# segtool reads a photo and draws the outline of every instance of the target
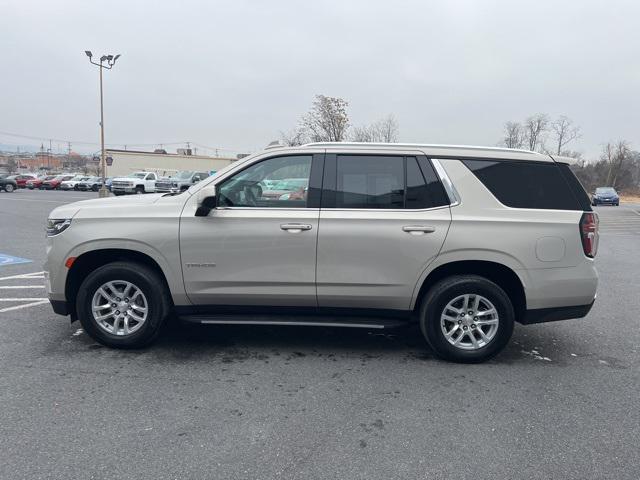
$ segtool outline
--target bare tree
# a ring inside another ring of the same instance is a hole
[[[539,114],[533,115],[527,118],[524,124],[524,136],[526,144],[531,151],[545,151],[544,140],[544,135],[548,128],[549,120],[547,115],[540,112]]]
[[[393,114],[390,114],[385,117],[374,124],[378,139],[375,141],[379,141],[387,143],[397,142],[398,138],[399,128],[398,123]]]
[[[572,141],[575,140],[581,136],[580,127],[575,125],[571,119],[564,115],[552,122],[550,126],[554,133],[557,147],[556,152],[559,156],[566,145]]]
[[[287,132],[281,131],[280,134],[280,138],[283,145],[288,146],[299,146],[304,144],[308,142],[308,138],[307,134],[305,130],[300,128],[296,128]]]
[[[615,143],[609,142],[603,146],[603,150],[600,158],[608,164],[608,171],[605,185],[615,187],[618,179],[619,174],[626,161],[630,160],[632,152],[627,141],[623,140],[620,140]]]
[[[520,149],[524,147],[525,138],[524,137],[524,130],[522,126],[519,122],[509,121],[504,124],[504,134],[503,143],[507,148],[511,148]]]
[[[372,124],[359,127],[353,127],[351,131],[351,140],[358,142],[377,142],[390,143],[397,142],[399,129],[398,124],[395,118],[391,113],[389,115],[380,120],[377,121]]]
[[[302,119],[301,124],[302,129],[307,132],[312,141],[321,141],[336,142],[343,141],[349,124],[349,120],[347,112],[348,102],[340,98],[317,95],[316,96],[311,109]]]
[[[365,126],[358,127],[353,127],[351,131],[351,135],[350,136],[352,141],[359,142],[375,142],[374,138],[375,134],[370,126]]]

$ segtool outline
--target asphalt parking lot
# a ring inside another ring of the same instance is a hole
[[[469,479],[474,478],[639,479],[638,442],[640,435],[640,313],[640,206],[599,207],[602,236],[597,260],[600,282],[597,302],[587,318],[525,327],[517,324],[511,343],[499,357],[483,365],[457,365],[434,360],[416,328],[379,332],[327,328],[170,325],[158,343],[147,350],[130,352],[110,350],[91,341],[76,324],[54,314],[43,298],[44,223],[49,211],[62,203],[96,197],[96,193],[23,191],[0,195],[0,253],[32,262],[0,266],[0,479],[76,478],[210,478]]]

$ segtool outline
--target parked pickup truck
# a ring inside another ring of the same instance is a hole
[[[177,174],[171,177],[164,177],[156,182],[156,192],[181,192],[188,189],[188,188],[209,176],[208,172],[184,171],[179,171]]]
[[[138,171],[140,172],[135,172],[126,177],[118,177],[113,179],[111,190],[115,195],[154,193],[157,176],[155,172],[150,172]]]

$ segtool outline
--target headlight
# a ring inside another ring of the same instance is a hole
[[[48,219],[47,222],[46,233],[47,237],[52,237],[57,235],[61,233],[69,227],[71,223],[71,219]]]

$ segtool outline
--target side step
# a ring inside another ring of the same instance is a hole
[[[210,324],[241,325],[269,325],[329,327],[380,329],[399,327],[408,325],[408,321],[390,318],[322,316],[315,315],[311,316],[275,315],[249,315],[209,314],[195,314],[193,315],[179,315],[180,319],[191,323]]]

